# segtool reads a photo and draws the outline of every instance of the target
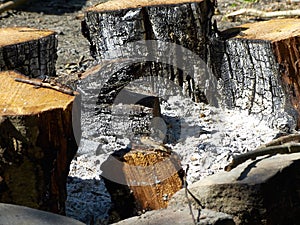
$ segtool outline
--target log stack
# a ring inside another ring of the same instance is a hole
[[[12,28],[0,28],[0,71],[11,70],[16,70],[25,75],[33,78],[41,76],[55,76],[55,64],[57,57],[56,50],[57,52],[57,41],[55,32],[47,30],[40,30],[32,28],[20,27],[16,27]]]
[[[288,132],[300,126],[300,88],[300,62],[300,19],[277,19],[273,20],[243,25],[220,33],[220,38],[216,40],[211,46],[212,58],[211,62],[215,74],[218,79],[221,87],[223,100],[222,104],[231,108],[236,108],[248,110],[249,114],[255,114],[268,121],[271,126]]]
[[[29,84],[15,81],[15,78],[27,79],[26,77],[16,72],[10,71],[0,72],[0,184],[0,202],[17,204],[57,213],[64,214],[66,195],[66,180],[68,175],[70,163],[77,150],[77,145],[73,133],[72,112],[72,106],[75,96],[68,95],[51,89],[41,87],[39,88]],[[32,79],[30,80],[39,82],[41,80]]]

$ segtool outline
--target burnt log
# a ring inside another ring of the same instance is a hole
[[[300,126],[300,107],[299,103],[300,97],[300,51],[299,47],[300,43],[300,19],[278,19],[268,21],[242,25],[238,27],[221,32],[219,38],[215,38],[210,46],[211,50],[211,63],[215,76],[218,78],[222,96],[221,105],[231,108],[236,108],[246,110],[251,114],[255,114],[268,122],[270,126],[289,132]]]
[[[182,181],[183,175],[180,162],[179,157],[169,152],[165,152],[160,149],[138,149],[132,151],[123,156],[127,166],[124,167],[124,173],[132,191],[138,206],[139,210],[154,210],[164,208],[166,208],[172,195],[181,189],[183,185]]]
[[[68,95],[51,89],[42,87],[38,88],[29,84],[15,81],[15,78],[25,79],[26,77],[16,72],[10,71],[0,72],[1,81],[0,86],[0,192],[0,202],[16,204],[61,214],[65,213],[65,201],[67,196],[66,189],[66,184],[70,163],[74,156],[77,150],[77,145],[73,133],[72,112],[72,106],[75,96]],[[39,81],[36,78],[31,80]]]
[[[99,137],[104,135],[113,136],[121,138],[128,138],[133,141],[143,135],[148,136],[155,131],[159,132],[159,126],[155,124],[155,118],[161,118],[159,97],[143,90],[141,86],[134,86],[138,89],[130,89],[128,85],[133,79],[133,75],[125,73],[122,67],[122,62],[117,61],[96,66],[85,72],[78,83],[78,90],[81,94],[81,111],[82,129],[82,138],[99,141]]]
[[[101,169],[103,172],[101,176],[103,177],[106,187],[111,196],[113,205],[110,212],[111,218],[111,222],[116,222],[122,219],[137,215],[145,211],[161,209],[167,207],[169,201],[174,194],[182,188],[184,175],[178,155],[177,155],[161,143],[148,145],[144,143],[143,144],[134,146],[130,151],[111,155],[106,162],[102,164]]]
[[[85,14],[85,18],[82,24],[82,31],[84,35],[90,42],[90,49],[92,56],[99,61],[124,58],[134,60],[135,63],[139,63],[141,68],[135,73],[135,77],[148,76],[160,76],[166,79],[172,80],[175,84],[184,89],[183,91],[196,101],[202,101],[201,87],[198,80],[194,79],[206,70],[205,65],[200,63],[201,59],[205,62],[207,59],[207,44],[208,38],[211,32],[211,20],[214,10],[214,5],[210,0],[178,1],[180,0],[148,1],[121,1],[114,0],[109,2],[101,3],[88,9]],[[131,66],[129,69],[128,73],[132,72]],[[188,56],[186,50],[191,51]]]
[[[57,40],[55,32],[46,30],[41,30],[32,28],[20,27],[14,28],[0,28],[0,71],[11,70],[16,70],[21,73],[27,76],[35,78],[41,76],[55,76],[55,64],[57,57],[56,50],[57,52]]]

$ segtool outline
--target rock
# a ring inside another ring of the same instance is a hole
[[[55,225],[59,224],[70,225],[84,225],[84,224],[76,220],[66,217],[51,213],[39,210],[34,209],[27,207],[8,204],[0,203],[0,224],[13,225],[30,225],[34,224],[47,225]]]
[[[140,216],[134,217],[115,223],[117,225],[132,225],[136,224],[141,225],[159,225],[163,224],[182,225],[189,225],[193,224],[193,220],[188,207],[186,204],[186,207],[182,209],[173,209],[171,208],[148,212]],[[234,225],[234,223],[231,216],[225,213],[215,212],[211,210],[205,209],[201,211],[200,221],[199,225]],[[193,214],[197,216],[199,211],[193,209]]]
[[[299,195],[300,153],[295,154],[270,156],[252,161],[249,160],[229,172],[221,172],[206,178],[190,185],[189,189],[200,201],[206,208],[230,214],[234,216],[234,221],[238,224],[299,224],[300,215],[300,209],[299,205],[300,199]],[[184,190],[181,190],[174,195],[170,202],[170,207],[184,207],[187,203]]]

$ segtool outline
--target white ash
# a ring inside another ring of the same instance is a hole
[[[251,115],[244,111],[235,111],[212,107],[201,103],[194,103],[189,99],[176,96],[170,98],[161,105],[162,114],[165,120],[175,122],[173,129],[174,143],[168,144],[175,152],[181,156],[182,164],[184,170],[189,164],[189,170],[187,176],[188,183],[192,183],[204,177],[215,173],[223,169],[231,160],[233,155],[243,153],[254,149],[264,143],[271,141],[279,131],[268,127],[266,123]],[[108,215],[108,211],[111,203],[110,197],[100,177],[101,172],[100,166],[106,159],[113,149],[118,149],[126,147],[129,143],[127,139],[123,139],[103,136],[100,143],[89,140],[82,141],[76,158],[72,161],[69,176],[73,178],[68,179],[68,198],[66,204],[67,215],[89,224],[91,220],[95,224],[103,224]]]

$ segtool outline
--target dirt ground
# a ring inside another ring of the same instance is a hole
[[[59,81],[66,84],[70,84],[77,79],[80,74],[94,63],[89,53],[89,45],[87,40],[81,35],[81,22],[83,19],[85,9],[89,7],[108,0],[45,0],[41,1],[35,0],[28,0],[27,3],[14,10],[10,10],[0,14],[0,27],[24,26],[42,29],[49,29],[57,32],[58,36],[58,48],[57,73]],[[218,6],[214,18],[217,22],[219,29],[222,30],[244,23],[257,21],[259,18],[243,16],[237,16],[234,22],[224,18],[224,15],[242,8],[254,8],[259,10],[270,11],[293,9],[299,8],[300,4],[299,0],[218,0]],[[290,2],[292,1],[299,1],[297,2]]]

